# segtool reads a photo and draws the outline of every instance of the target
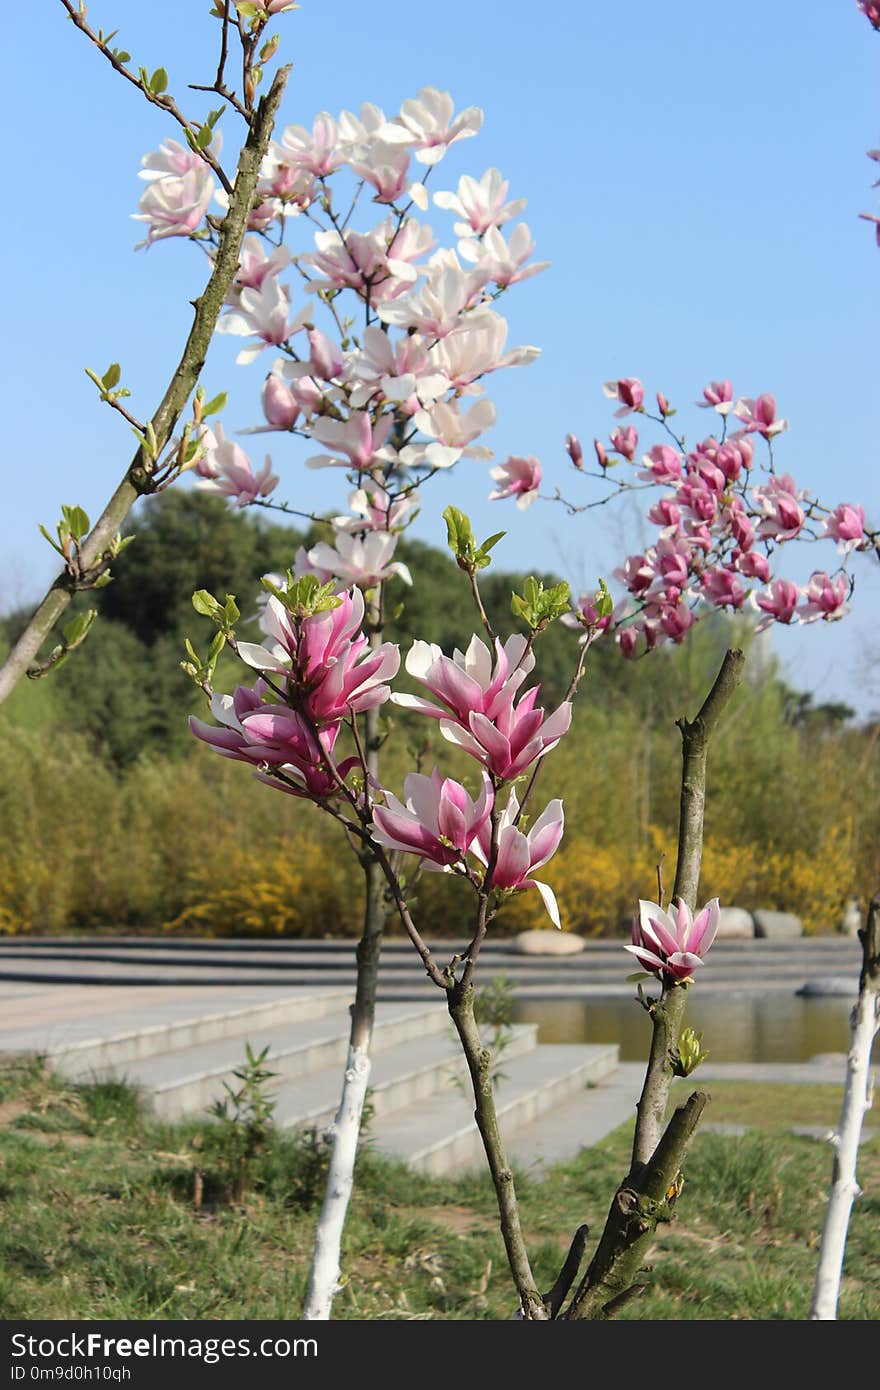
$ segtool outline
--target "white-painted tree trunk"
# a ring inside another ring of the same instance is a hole
[[[870,1058],[873,1040],[880,1026],[880,992],[870,980],[863,979],[858,1001],[853,1011],[845,1088],[839,1131],[834,1140],[835,1152],[832,1181],[822,1235],[810,1316],[814,1320],[836,1320],[845,1244],[853,1201],[861,1193],[856,1178],[857,1158],[863,1119],[871,1104]]]
[[[341,1239],[353,1186],[354,1168],[362,1115],[371,1065],[367,1050],[350,1047],[345,1071],[340,1105],[332,1128],[333,1144],[328,1181],[317,1230],[310,1279],[302,1316],[309,1320],[329,1320],[333,1299],[339,1287]]]

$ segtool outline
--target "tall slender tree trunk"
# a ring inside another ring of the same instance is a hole
[[[339,1287],[343,1230],[353,1187],[356,1156],[371,1067],[371,1048],[381,947],[387,915],[384,877],[376,860],[364,850],[365,899],[363,929],[357,949],[357,978],[355,998],[351,1008],[351,1029],[340,1103],[332,1129],[332,1147],[327,1186],[316,1232],[309,1282],[302,1317],[309,1320],[329,1320],[333,1301]],[[373,709],[365,712],[365,754],[370,777],[379,779],[379,710]],[[381,598],[370,606],[370,641],[375,647],[381,641]]]

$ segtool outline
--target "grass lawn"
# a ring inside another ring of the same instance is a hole
[[[142,1116],[135,1094],[117,1082],[68,1087],[34,1063],[0,1069],[0,1316],[6,1319],[279,1319],[299,1316],[325,1169],[325,1151],[313,1135],[275,1135],[254,1164],[246,1201],[231,1204],[218,1127],[208,1122],[168,1125]],[[790,1135],[791,1125],[833,1125],[839,1116],[840,1090],[831,1086],[760,1086],[714,1083],[708,1121],[750,1126],[745,1136],[697,1135],[677,1216],[654,1245],[649,1289],[623,1316],[656,1319],[800,1319],[807,1316],[831,1163],[829,1146]],[[491,1186],[484,1176],[432,1181],[379,1158],[364,1146],[346,1234],[343,1289],[334,1316],[367,1319],[509,1319],[513,1302]],[[630,1124],[539,1181],[520,1180],[523,1220],[540,1286],[550,1287],[575,1226],[586,1220],[597,1237],[612,1195],[627,1166]],[[861,1150],[859,1173],[863,1193],[854,1210],[847,1248],[840,1317],[873,1320],[880,1312],[880,1141],[875,1138]],[[193,1203],[195,1171],[202,1175],[202,1204]]]

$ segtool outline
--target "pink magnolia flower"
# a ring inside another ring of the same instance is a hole
[[[687,633],[696,621],[695,616],[683,597],[669,598],[666,602],[648,609],[648,620],[655,619],[663,636],[677,643],[682,642]],[[646,636],[651,636],[650,628],[646,628]]]
[[[234,280],[234,286],[241,288],[260,288],[267,276],[277,275],[290,264],[291,254],[286,246],[276,247],[267,255],[259,238],[255,236],[249,236],[244,239],[241,249],[239,267]]]
[[[360,157],[349,160],[351,167],[359,176],[372,185],[375,191],[374,202],[393,204],[408,187],[410,158],[408,150],[397,145],[382,141],[374,141]]]
[[[392,502],[388,492],[381,488],[368,490],[361,488],[351,492],[348,501],[352,516],[337,516],[331,520],[336,531],[362,532],[370,530],[383,531],[392,531],[401,529],[405,526],[407,517],[419,507],[419,497],[415,491],[397,498]]]
[[[664,529],[677,527],[681,519],[681,509],[673,495],[661,498],[653,504],[647,515],[648,520]]]
[[[538,274],[551,265],[549,261],[536,262],[529,266],[524,265],[536,247],[526,223],[519,223],[513,231],[508,242],[496,227],[489,228],[481,239],[469,238],[459,242],[458,249],[462,259],[473,265],[484,281],[490,281],[501,288],[505,288]]]
[[[261,625],[268,636],[266,645],[238,642],[238,654],[251,668],[283,676],[308,718],[321,727],[385,702],[391,695],[387,683],[399,671],[399,648],[390,642],[371,649],[367,636],[360,630],[365,613],[363,594],[355,587],[340,596],[340,603],[333,609],[303,618],[294,617],[274,595],[269,598],[261,616]]]
[[[738,400],[734,409],[735,416],[742,421],[745,432],[758,432],[768,439],[788,428],[788,420],[776,418],[776,402],[773,394],[765,393],[755,399],[745,397]]]
[[[594,438],[593,445],[597,460],[600,467],[604,469],[608,467],[608,458],[607,453],[603,444],[598,438]],[[576,467],[582,466],[573,459]]]
[[[618,630],[616,639],[624,657],[628,659],[634,659],[637,651],[640,635],[640,630],[634,623]]]
[[[486,398],[482,398],[464,412],[458,401],[439,401],[428,408],[415,413],[414,422],[422,432],[437,441],[426,450],[427,461],[434,467],[449,467],[462,456],[486,460],[493,457],[492,451],[481,445],[473,445],[472,441],[494,425],[496,417],[494,404]]]
[[[640,554],[627,557],[624,565],[614,571],[614,577],[621,581],[632,594],[640,596],[650,587],[656,577],[656,573],[653,565],[645,555]]]
[[[727,379],[720,381],[711,381],[703,390],[704,400],[696,403],[701,408],[712,408],[722,415],[727,415],[733,407],[733,392],[731,382]]]
[[[248,7],[259,11],[267,17],[292,10],[298,7],[295,0],[247,0]],[[234,1],[238,8],[238,0]]]
[[[453,225],[458,236],[481,235],[491,227],[499,227],[523,210],[526,204],[525,198],[505,203],[509,185],[496,168],[489,168],[478,181],[467,174],[459,179],[456,195],[450,192],[439,192],[434,194],[434,202],[437,207],[454,213],[463,220]]]
[[[562,625],[581,631],[585,628],[599,634],[606,630],[614,620],[614,613],[609,613],[600,617],[597,605],[604,592],[600,589],[579,596],[575,610],[562,614],[559,620]],[[581,641],[586,641],[588,634],[584,632]]]
[[[639,918],[632,921],[632,942],[623,948],[633,954],[644,968],[665,982],[676,983],[690,978],[697,967],[703,963],[716,934],[720,918],[720,907],[718,898],[711,899],[694,917],[686,904],[679,897],[677,907],[670,913],[651,900],[639,900]]]
[[[220,726],[210,725],[194,717],[188,719],[191,732],[223,756],[246,762],[258,769],[257,776],[271,785],[300,796],[321,799],[338,793],[338,785],[327,765],[327,759],[332,756],[340,725],[336,723],[321,730],[316,737],[304,719],[286,706],[265,704],[263,698],[269,688],[259,679],[253,689],[239,686],[233,695],[215,694],[211,701],[211,711]],[[338,765],[338,773],[344,779],[360,760],[350,756]],[[270,768],[282,774],[296,785],[287,786],[266,775],[265,770]]]
[[[765,584],[769,582],[770,576],[770,567],[768,557],[760,552],[735,550],[731,558],[737,569],[744,577],[757,579]]]
[[[346,458],[341,458],[326,454],[312,456],[305,461],[308,468],[338,467],[349,467],[359,471],[368,471],[381,461],[380,451],[388,439],[393,423],[392,417],[386,413],[375,424],[368,413],[353,411],[345,421],[326,418],[319,419],[312,429],[312,437]]]
[[[794,618],[801,592],[797,585],[790,581],[779,579],[772,581],[763,591],[751,593],[750,598],[756,607],[767,615],[756,625],[755,631],[759,633],[774,622],[790,624]]]
[[[427,869],[448,871],[461,861],[489,819],[494,799],[490,780],[486,772],[482,774],[480,792],[475,803],[460,782],[442,778],[436,767],[430,776],[408,773],[404,783],[405,805],[389,791],[384,791],[386,806],[375,806],[373,810],[374,825],[373,838],[387,848],[415,854],[425,859]]]
[[[201,170],[206,167],[203,155],[169,138],[162,143],[157,151],[150,152],[144,155],[141,161],[142,167],[137,176],[144,180],[153,181],[170,177],[181,177],[194,170]],[[206,153],[219,156],[222,146],[222,132],[216,131]]]
[[[565,447],[573,466],[579,469],[583,469],[583,451],[579,438],[573,434],[567,434],[565,441]],[[601,457],[599,459],[600,465],[605,466]],[[593,443],[599,444],[598,440]]]
[[[323,277],[308,281],[310,290],[350,288],[375,303],[393,299],[409,290],[418,278],[418,272],[410,262],[428,251],[433,243],[432,232],[409,219],[395,236],[395,223],[387,220],[365,235],[348,228],[343,235],[334,229],[315,233],[316,252],[301,257],[302,263],[312,265]]]
[[[482,126],[483,112],[478,107],[469,107],[454,118],[454,104],[450,94],[431,87],[422,87],[417,98],[404,100],[398,117],[381,128],[379,137],[386,141],[413,145],[418,162],[433,166],[444,156],[449,146],[461,139],[475,135]]]
[[[752,489],[752,497],[762,515],[757,534],[759,538],[783,542],[793,539],[799,534],[805,524],[805,516],[798,502],[807,494],[797,491],[794,480],[790,474],[773,475],[766,485]]]
[[[215,182],[210,169],[199,159],[197,167],[192,167],[179,176],[171,174],[153,178],[139,200],[140,213],[132,214],[133,219],[148,223],[147,239],[138,244],[136,248],[148,247],[158,240],[174,236],[192,236],[202,222],[214,192]]]
[[[273,430],[288,430],[293,427],[300,413],[300,407],[292,392],[283,379],[271,372],[265,380],[261,395],[262,408],[268,425]]]
[[[648,481],[673,484],[682,477],[681,457],[678,451],[668,445],[659,444],[652,447],[642,458],[644,469],[639,471],[637,476]]]
[[[408,567],[403,562],[391,560],[398,541],[397,533],[373,530],[359,537],[344,531],[337,532],[335,548],[324,542],[318,542],[308,553],[311,563],[320,569],[331,572],[347,585],[354,584],[368,589],[396,575],[409,585],[413,583]]]
[[[702,478],[697,474],[692,474],[678,490],[677,497],[679,503],[690,515],[697,524],[705,523],[711,525],[718,514],[718,498],[716,492],[705,484]]]
[[[261,178],[257,196],[264,200],[262,206],[266,211],[261,213],[256,208],[251,214],[248,225],[253,230],[262,230],[277,216],[285,217],[296,215],[306,210],[315,199],[318,191],[314,175],[307,169],[291,162],[291,155],[273,140],[261,166]],[[271,206],[272,214],[263,225],[253,225],[255,211],[261,224],[266,218],[266,212]]]
[[[634,458],[638,444],[638,432],[634,426],[617,427],[611,432],[609,441],[613,450],[632,462]]]
[[[268,275],[259,287],[242,289],[234,307],[227,310],[220,318],[215,332],[256,339],[255,343],[242,349],[236,359],[238,364],[245,365],[253,361],[267,345],[279,346],[304,328],[310,320],[312,310],[308,303],[291,319],[289,290],[279,282],[276,275]]]
[[[453,251],[433,258],[424,283],[418,288],[395,299],[378,305],[378,314],[384,323],[406,330],[414,330],[427,337],[442,339],[462,325],[462,315],[473,308],[473,318],[480,320],[482,312],[476,306],[486,277],[479,271],[464,271]]]
[[[245,451],[233,441],[226,439],[222,425],[218,423],[213,431],[204,431],[201,442],[207,446],[206,455],[196,464],[196,471],[202,475],[196,486],[203,490],[226,496],[235,501],[238,507],[248,506],[261,496],[268,496],[278,484],[279,477],[271,472],[271,458],[267,455],[263,466],[256,474]]]
[[[307,333],[310,354],[308,365],[311,376],[322,381],[331,381],[341,375],[344,365],[344,361],[341,350],[325,333],[315,328],[310,328]]]
[[[265,232],[276,218],[282,214],[282,206],[279,200],[269,195],[268,190],[261,189],[258,194],[261,200],[250,210],[247,220],[247,230],[257,232]],[[215,200],[220,202],[220,197],[218,193]],[[225,201],[225,206],[228,207],[228,196]]]
[[[393,695],[393,702],[439,720],[447,720],[451,716],[466,728],[471,712],[477,711],[490,719],[494,719],[503,707],[512,703],[515,694],[535,664],[534,654],[527,647],[526,638],[520,634],[510,636],[504,645],[496,638],[493,654],[475,633],[465,653],[455,650],[452,658],[445,656],[438,645],[416,640],[407,655],[405,665],[408,672],[427,687],[440,704],[436,704],[419,697],[401,693]]]
[[[724,474],[728,481],[736,481],[742,471],[748,471],[752,465],[754,454],[754,447],[747,435],[740,435],[726,441],[718,447],[715,457],[715,462]]]
[[[720,607],[728,606],[732,608],[740,608],[745,600],[746,592],[738,576],[730,569],[724,566],[719,566],[707,570],[701,575],[700,582],[704,597],[710,602]]]
[[[522,695],[517,706],[512,702],[502,705],[492,719],[471,709],[466,726],[444,719],[440,720],[440,729],[444,738],[463,749],[482,763],[497,777],[504,780],[514,779],[553,749],[570,726],[572,708],[570,702],[564,702],[547,718],[543,708],[534,709],[540,686],[534,686]]]
[[[512,787],[505,809],[498,820],[497,841],[497,854],[490,885],[497,889],[515,890],[533,887],[538,890],[553,924],[561,929],[559,913],[555,895],[549,885],[534,879],[529,876],[549,860],[558,848],[564,829],[564,815],[562,802],[556,798],[550,802],[527,834],[515,825],[520,810],[516,792]],[[492,825],[487,821],[482,825],[472,849],[476,857],[487,867],[491,850]]]
[[[864,538],[865,515],[864,508],[860,505],[840,504],[825,519],[822,536],[831,538],[838,542],[839,553],[846,553],[860,545]]]
[[[429,354],[432,370],[445,377],[449,387],[459,392],[472,394],[481,388],[475,385],[481,377],[496,370],[528,364],[540,355],[540,348],[526,345],[505,351],[508,328],[507,321],[497,312],[482,308],[476,313],[469,313],[457,329],[430,346]]]
[[[448,390],[448,380],[442,375],[433,371],[426,346],[413,334],[393,341],[385,331],[373,325],[365,329],[361,338],[361,347],[349,356],[345,377],[350,388],[349,399],[352,406],[360,410],[375,398],[391,400],[400,405],[405,414],[414,415],[423,405],[431,404]]]
[[[848,610],[847,600],[850,592],[850,586],[846,575],[841,573],[833,577],[822,571],[813,572],[808,584],[803,592],[805,601],[799,610],[802,622],[808,623],[819,620],[832,621],[842,618]]]
[[[317,178],[324,177],[338,169],[344,161],[344,151],[340,149],[336,123],[330,114],[325,111],[316,115],[311,132],[301,125],[290,125],[285,128],[276,148],[276,156],[279,161],[284,160],[291,168],[303,170]]]
[[[517,496],[517,507],[522,510],[527,509],[536,500],[543,475],[541,466],[538,460],[531,456],[526,457],[510,456],[505,463],[490,470],[491,476],[500,486],[489,494],[489,500],[499,500],[513,496]]]
[[[880,2],[877,0],[857,0],[858,7],[875,30],[880,30]]]
[[[622,406],[614,412],[618,418],[642,407],[644,399],[644,389],[642,383],[637,379],[632,377],[604,383],[603,392],[607,398],[620,400]]]

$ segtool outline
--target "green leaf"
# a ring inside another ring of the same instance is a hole
[[[213,132],[209,126],[203,125],[199,130],[195,138],[196,146],[198,150],[203,151],[209,146],[213,137]]]
[[[650,972],[638,971],[626,976],[626,983],[637,983],[652,978]]]
[[[79,506],[68,507],[63,505],[62,514],[70,534],[77,542],[89,533],[90,526],[89,515]]]
[[[56,552],[63,556],[64,553],[57,541],[41,523],[38,528],[40,532]]]
[[[234,595],[226,595],[224,611],[224,617],[227,625],[231,627],[235,624],[240,617],[240,611],[237,605]]]
[[[168,78],[166,70],[162,67],[158,67],[149,79],[149,86],[152,92],[157,95],[162,93],[167,89],[168,83]]]
[[[506,531],[499,531],[481,543],[480,550],[487,553],[503,538],[507,535]]]
[[[222,412],[225,408],[227,403],[227,393],[224,391],[218,394],[203,406],[202,411],[202,418]]]
[[[131,61],[131,54],[125,50],[121,49],[118,49],[113,51],[113,57],[119,62],[125,64]]]
[[[111,363],[101,380],[104,389],[108,391],[117,385],[121,377],[121,368],[119,363]]]
[[[78,615],[64,626],[62,630],[65,645],[69,648],[79,645],[85,638],[97,617],[97,610],[91,609],[86,612]]]
[[[215,619],[223,614],[223,608],[216,598],[207,590],[201,589],[192,594],[192,604],[196,612],[203,616],[211,617]]]

